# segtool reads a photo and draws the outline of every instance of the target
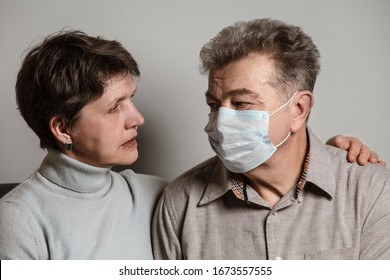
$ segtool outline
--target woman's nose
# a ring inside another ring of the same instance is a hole
[[[143,125],[145,121],[143,116],[137,109],[134,105],[135,104],[130,104],[133,106],[130,106],[127,115],[128,113],[125,124],[126,130],[135,126],[139,126]]]

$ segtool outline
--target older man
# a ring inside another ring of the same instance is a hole
[[[209,76],[209,86],[205,96],[211,110],[206,128],[210,143],[217,156],[202,163],[176,179],[166,189],[159,204],[153,223],[154,256],[160,259],[390,259],[390,171],[380,165],[368,164],[364,167],[346,161],[346,152],[323,144],[306,125],[313,103],[313,90],[320,67],[318,50],[310,38],[298,27],[269,19],[240,22],[224,29],[201,50],[202,68]]]

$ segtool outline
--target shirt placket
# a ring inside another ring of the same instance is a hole
[[[281,260],[282,258],[280,252],[281,252],[280,243],[279,228],[280,230],[279,222],[278,211],[271,210],[266,220],[265,229],[266,234],[266,238],[267,254],[269,259],[274,260]]]
[[[288,232],[286,232],[285,227],[290,221],[291,213],[292,209],[291,208],[297,201],[293,196],[293,192],[289,192],[277,205],[269,211],[269,213],[265,220],[265,234],[267,253],[267,258],[271,260],[281,260],[284,256],[285,244],[286,240],[288,243]]]
[[[297,199],[298,203],[301,199],[301,193],[306,183],[306,175],[309,163],[309,152],[306,156],[299,182],[297,184],[295,187],[295,198],[291,197],[284,201],[280,203],[270,210],[265,222],[265,239],[266,244],[268,259],[275,260],[281,260],[283,256],[282,257],[283,248],[283,244],[282,240],[286,240],[284,234],[289,234],[282,231],[284,225],[279,216],[279,210],[291,206]],[[231,188],[233,192],[238,199],[246,201],[249,205],[252,202],[248,200],[248,196],[246,192],[247,185],[244,178],[239,174],[235,174],[231,173],[230,176]],[[288,212],[288,209],[284,210]]]

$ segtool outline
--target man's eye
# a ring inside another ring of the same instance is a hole
[[[246,102],[234,102],[233,105],[237,108],[244,108],[250,104]]]

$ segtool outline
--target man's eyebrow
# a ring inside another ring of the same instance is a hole
[[[238,96],[249,96],[253,98],[257,98],[260,96],[255,92],[246,88],[238,88],[240,89],[235,89],[227,92],[227,94],[229,97]],[[208,91],[206,91],[205,96],[207,98],[215,99],[215,97]]]

